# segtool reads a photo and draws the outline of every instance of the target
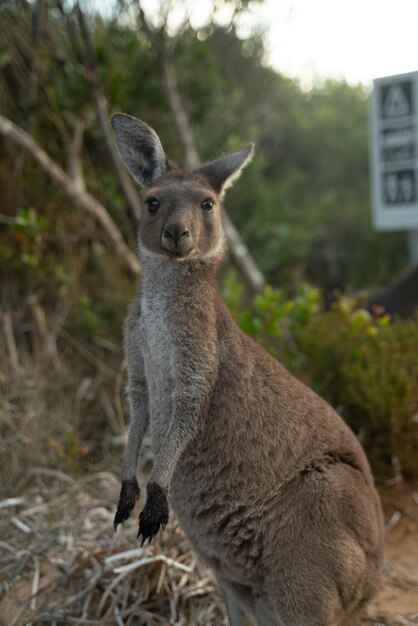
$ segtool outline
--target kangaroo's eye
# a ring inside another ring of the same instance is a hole
[[[210,198],[206,198],[201,204],[201,208],[205,211],[207,212],[211,212],[214,205],[214,200]]]
[[[150,212],[155,212],[160,206],[160,202],[157,198],[153,197],[152,197],[145,199],[145,204],[147,205]]]

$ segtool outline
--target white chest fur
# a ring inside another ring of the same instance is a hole
[[[158,451],[170,421],[174,405],[176,357],[173,339],[173,330],[170,326],[170,294],[167,288],[167,281],[156,271],[152,280],[148,276],[144,276],[141,298],[141,329],[142,341],[141,350],[144,361],[145,373],[149,397],[150,424],[154,450]]]

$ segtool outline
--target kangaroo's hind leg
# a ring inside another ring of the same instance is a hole
[[[252,614],[254,622],[256,626],[286,626],[288,625],[281,621],[272,607],[267,597],[262,597],[257,598],[254,602],[254,606]]]
[[[227,612],[230,626],[245,626],[246,624],[245,614],[237,601],[229,591],[225,591],[223,593],[227,608]]]
[[[219,580],[220,585],[226,602],[230,626],[250,626],[250,624],[256,626],[285,626],[278,618],[268,598],[258,593],[252,593],[249,587],[234,582],[223,580]]]
[[[227,611],[229,623],[230,626],[246,626],[247,622],[246,623],[245,612],[241,606],[227,581],[217,576],[217,580],[226,604]]]
[[[346,463],[334,462],[321,469],[304,472],[288,483],[278,497],[277,505],[278,516],[266,531],[266,543],[269,547],[265,560],[266,588],[279,616],[286,626],[352,626],[355,622],[355,616],[373,595],[376,589],[381,571],[382,551],[381,515],[377,503],[377,497],[371,485],[360,471]],[[370,506],[375,499],[376,507]]]

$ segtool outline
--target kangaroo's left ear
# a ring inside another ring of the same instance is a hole
[[[123,161],[133,176],[142,186],[147,187],[151,186],[156,180],[166,173],[170,166],[160,141],[155,131],[144,122],[126,114],[118,113],[112,116],[111,122],[116,139],[117,145]]]
[[[254,144],[250,143],[245,148],[240,151],[232,153],[200,167],[194,172],[205,177],[216,192],[219,193],[223,192],[232,185],[234,181],[238,178],[242,170],[252,159],[254,152]]]

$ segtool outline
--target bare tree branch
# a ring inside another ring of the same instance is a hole
[[[85,120],[80,118],[75,119],[73,135],[68,148],[68,165],[67,170],[69,175],[75,182],[79,190],[84,191],[85,187],[82,164],[80,154],[82,146],[85,124]]]
[[[188,118],[182,102],[178,86],[176,72],[174,67],[167,54],[164,53],[162,57],[163,82],[163,86],[172,111],[179,134],[184,150],[186,165],[187,169],[196,169],[199,165],[200,161],[195,144]]]
[[[97,59],[90,31],[83,12],[78,2],[77,4],[77,14],[80,30],[86,53],[87,64],[89,71],[88,78],[93,99],[94,99],[103,136],[126,200],[136,218],[139,218],[141,211],[141,206],[137,193],[125,168],[122,163],[115,145],[112,131],[110,123],[110,118],[106,99],[99,75]]]
[[[25,129],[29,134],[32,130],[36,119],[36,109],[38,101],[39,85],[40,49],[45,28],[47,16],[45,0],[38,0],[33,5],[26,3],[23,20],[27,22],[28,31],[30,27],[30,35],[29,39],[30,51],[25,59],[23,66],[25,75],[24,86],[21,92],[21,105],[23,110],[22,123]],[[16,156],[14,162],[14,172],[16,179],[20,179],[22,175],[25,163],[25,156],[24,152],[19,151]],[[23,203],[22,185],[17,185],[15,191],[15,196],[14,201],[15,209]]]
[[[140,266],[137,257],[128,247],[115,224],[103,205],[88,193],[80,189],[76,182],[61,169],[33,139],[31,136],[4,116],[0,115],[0,134],[24,149],[35,159],[49,176],[60,185],[65,192],[75,203],[86,211],[104,230],[113,245],[116,254],[121,257],[130,271],[136,275],[140,273]]]
[[[13,328],[12,316],[10,312],[4,312],[2,315],[3,319],[4,331],[6,343],[6,347],[12,368],[16,373],[20,367],[19,360],[19,356],[15,338]]]

